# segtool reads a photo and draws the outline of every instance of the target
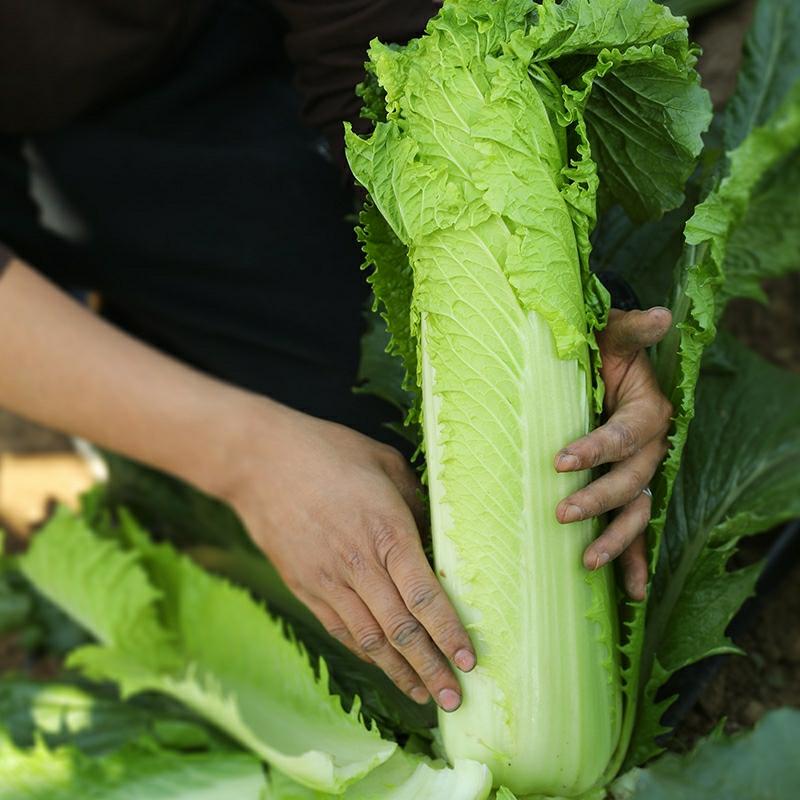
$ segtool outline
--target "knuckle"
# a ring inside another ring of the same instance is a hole
[[[377,556],[382,564],[386,564],[388,559],[392,557],[396,552],[404,546],[406,538],[402,535],[401,530],[393,521],[386,519],[378,519],[373,522],[370,531],[370,537]]]
[[[646,485],[647,481],[639,470],[631,469],[627,476],[626,485],[626,493],[629,498],[634,498],[640,495],[643,489]]]
[[[325,626],[328,633],[331,636],[341,643],[347,643],[351,637],[348,629],[342,624],[334,624]]]
[[[404,617],[392,625],[390,631],[390,639],[393,645],[400,649],[406,648],[416,643],[420,638],[423,630],[420,624],[412,617]]]
[[[408,595],[408,605],[409,609],[415,616],[426,611],[434,602],[438,595],[438,588],[426,582],[422,582],[410,588]]]
[[[370,655],[379,651],[386,645],[386,639],[382,631],[375,629],[370,629],[360,633],[358,637],[358,647],[365,653]]]
[[[601,489],[597,487],[593,487],[590,491],[587,491],[584,502],[579,503],[584,509],[587,517],[595,517],[610,510],[613,505],[610,492],[605,489]]]
[[[612,428],[612,436],[613,446],[619,458],[624,458],[628,457],[637,451],[638,445],[636,434],[628,424],[620,422],[614,422]]]
[[[466,645],[469,644],[459,622],[444,622],[435,630],[435,640],[446,648],[446,652],[457,649],[462,643]]]
[[[598,466],[604,462],[604,446],[599,442],[594,441],[587,447],[586,458],[586,466],[593,468]]]
[[[426,657],[421,667],[418,671],[420,676],[428,686],[444,683],[448,676],[448,667],[442,655],[438,651]]]

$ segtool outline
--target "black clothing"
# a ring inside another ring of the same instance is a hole
[[[106,314],[129,332],[205,371],[313,414],[380,436],[390,413],[377,399],[353,394],[367,289],[353,232],[353,199],[327,154],[324,137],[300,122],[298,101],[271,12],[252,0],[224,0],[181,59],[180,66],[156,85],[56,129],[24,138],[7,136],[0,141],[0,241],[64,287],[100,290]],[[31,198],[29,170],[34,184],[45,184],[58,199],[54,212]]]
[[[76,117],[157,86],[177,70],[200,29],[212,23],[222,4],[216,0],[43,0],[4,0],[0,5],[0,133],[18,134],[44,131],[62,126]],[[260,26],[271,30],[261,49],[286,55],[293,65],[295,85],[303,98],[303,120],[327,134],[341,160],[341,123],[343,119],[357,120],[359,104],[353,89],[362,78],[367,46],[374,36],[401,43],[419,34],[440,3],[435,0],[252,0],[262,18]]]

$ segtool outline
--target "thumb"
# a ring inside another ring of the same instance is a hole
[[[598,335],[604,354],[624,358],[632,357],[642,350],[652,346],[662,340],[672,326],[672,314],[668,308],[657,306],[645,311],[636,310],[625,312],[612,310],[607,328]]]

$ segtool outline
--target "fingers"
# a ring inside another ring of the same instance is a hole
[[[409,611],[387,574],[383,580],[376,576],[373,585],[360,587],[359,592],[382,629],[391,647],[409,663],[439,706],[446,711],[454,711],[461,703],[460,687],[445,657],[432,640],[422,624]]]
[[[337,640],[362,660],[371,664],[376,663],[363,650],[359,648],[348,627],[341,618],[328,604],[323,601],[298,593],[298,597],[313,613],[331,636]]]
[[[643,412],[639,404],[632,403],[623,407],[605,423],[587,435],[570,444],[558,453],[555,460],[556,471],[567,472],[590,469],[603,464],[618,462],[631,457],[655,438],[663,439],[668,429],[671,411],[666,400],[656,395],[656,403],[651,411]]]
[[[465,630],[430,569],[421,547],[418,535],[410,519],[394,524],[385,521],[373,531],[372,539],[379,568],[354,575],[353,585],[381,626],[389,642],[405,659],[418,674],[437,703],[446,711],[454,711],[461,703],[461,690],[448,661],[452,660],[464,669],[471,669],[475,663],[474,651]]]
[[[651,498],[648,494],[642,493],[625,507],[609,524],[601,535],[585,550],[583,559],[585,567],[590,570],[598,569],[621,555],[645,530],[650,520],[651,506]]]
[[[357,648],[378,665],[398,687],[416,702],[426,703],[430,698],[419,676],[400,653],[390,645],[383,629],[362,599],[351,589],[343,587],[331,596],[332,609],[341,620],[345,620],[349,633]]]
[[[637,601],[645,600],[648,577],[647,546],[645,534],[640,534],[620,556],[618,562],[622,571],[624,584],[630,598]]]
[[[639,351],[652,346],[660,342],[672,326],[672,315],[668,308],[655,307],[645,311],[635,311],[623,312],[612,310],[609,317],[609,324],[598,336],[604,354],[624,359],[634,356]]]
[[[476,658],[470,639],[456,612],[430,567],[417,537],[410,537],[405,546],[387,554],[386,564],[388,572],[397,587],[406,607],[422,625],[439,650],[449,658],[461,671],[468,672],[475,668]]]
[[[637,498],[648,485],[663,457],[666,449],[666,443],[661,440],[653,440],[644,448],[636,453],[630,458],[614,465],[610,471],[585,487],[562,501],[556,509],[557,520],[564,524],[598,516],[625,505]]]

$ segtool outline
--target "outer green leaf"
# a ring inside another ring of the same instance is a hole
[[[699,77],[693,68],[694,55],[645,52],[639,57],[647,62],[646,67],[637,63],[630,57],[606,76],[596,79],[586,111],[592,148],[605,190],[625,207],[636,221],[659,218],[664,211],[680,206],[684,199],[684,187],[702,148],[702,135],[708,128],[711,118],[711,109],[707,92],[700,86]],[[626,120],[626,126],[619,123],[621,117]]]
[[[76,650],[70,661],[93,677],[118,681],[125,694],[155,689],[180,700],[265,759],[310,787],[337,792],[387,759],[396,747],[362,726],[356,705],[345,715],[338,699],[328,693],[326,667],[321,663],[318,678],[301,649],[286,638],[281,627],[242,590],[210,576],[166,545],[154,546],[129,517],[124,520],[124,532],[135,551],[124,551],[115,541],[101,540],[64,511],[36,538],[22,568],[41,591],[79,615],[82,621],[99,635],[100,643]],[[125,598],[132,615],[130,629],[136,649],[127,644],[125,619],[107,597]]]
[[[406,415],[411,430],[416,431],[416,427],[410,424],[418,419],[419,395],[414,377],[417,373],[417,341],[411,329],[410,309],[413,289],[413,279],[407,249],[397,237],[380,212],[371,202],[366,202],[360,213],[357,235],[365,255],[364,269],[368,271],[368,281],[372,287],[375,299],[373,311],[379,313],[385,328],[376,321],[371,322],[371,329],[363,340],[359,379],[367,382],[364,390],[380,396],[398,406]],[[388,335],[388,341],[381,342],[383,329]]]
[[[390,403],[403,413],[403,418],[412,406],[415,396],[403,388],[406,372],[400,359],[393,356],[390,351],[391,338],[385,322],[378,313],[373,312],[366,315],[367,329],[361,340],[361,354],[357,379],[359,383],[354,391],[374,395]]]
[[[714,737],[701,743],[688,755],[666,755],[646,769],[627,774],[612,786],[613,800],[707,800],[712,797],[728,800],[783,800],[794,797],[800,784],[800,761],[797,757],[797,742],[800,735],[800,712],[792,709],[782,709],[766,715],[754,730],[729,739]]]
[[[569,0],[563,3],[545,2],[538,14],[538,21],[526,38],[534,49],[534,60],[551,60],[556,57],[597,54],[597,67],[579,80],[592,91],[586,100],[585,115],[593,158],[597,163],[604,193],[622,204],[633,218],[639,220],[656,218],[683,203],[683,187],[702,148],[701,134],[709,127],[712,106],[695,70],[696,54],[688,45],[685,20],[673,17],[667,9],[645,0],[624,3]],[[576,85],[574,62],[555,66],[558,73]]]
[[[713,285],[721,288],[727,248],[732,235],[745,222],[752,200],[757,197],[765,177],[774,177],[774,170],[786,166],[786,159],[800,154],[800,82],[792,90],[766,125],[755,129],[729,157],[728,173],[717,188],[700,204],[687,224],[685,234],[688,245],[706,250]],[[701,294],[707,297],[706,285],[688,291],[694,293],[693,301],[704,304],[703,312],[719,316],[728,297],[752,294],[751,283],[772,273],[772,266],[766,266],[766,275],[761,273],[759,261],[743,272],[735,271],[725,275],[725,293],[711,304],[708,300],[700,300]],[[798,212],[789,213],[789,219],[793,219]]]
[[[726,282],[723,288],[723,302],[732,297],[747,297],[761,301],[767,300],[759,282],[768,277],[778,277],[800,267],[800,204],[797,200],[797,188],[800,183],[800,145],[762,178],[753,194],[745,217],[732,234],[728,247],[725,263]]]
[[[800,515],[800,406],[793,400],[800,395],[800,378],[769,365],[739,345],[725,341],[725,361],[734,371],[706,371],[698,387],[695,422],[688,440],[667,521],[667,531],[652,588],[646,647],[657,665],[645,691],[651,702],[658,687],[676,670],[713,654],[738,651],[724,634],[728,622],[752,591],[759,567],[746,568],[732,573],[725,568],[741,537],[759,533]],[[657,722],[671,700],[655,705],[645,704],[630,757],[633,763],[640,763],[656,751],[652,738],[661,730]]]
[[[135,553],[122,551],[116,543],[98,539],[82,519],[64,508],[60,508],[20,561],[21,572],[45,595],[59,604],[68,614],[108,647],[121,653],[136,656],[143,668],[168,668],[178,663],[173,638],[160,622],[157,605],[162,593],[150,582]]]
[[[797,104],[799,87],[795,87],[763,126],[753,130],[720,165],[720,178],[706,199],[696,209],[686,226],[686,248],[680,264],[672,309],[677,327],[658,348],[656,363],[661,385],[676,409],[670,452],[654,484],[654,515],[649,528],[652,570],[665,559],[661,547],[670,499],[694,412],[694,394],[704,350],[712,343],[716,334],[716,322],[728,297],[744,290],[750,283],[732,281],[726,292],[724,267],[729,241],[748,213],[749,205],[766,175],[794,151],[800,141],[800,117]],[[624,723],[623,742],[632,732],[633,720],[631,714],[638,706],[635,739],[627,763],[635,764],[659,751],[653,740],[663,730],[658,722],[666,705],[654,701],[656,691],[671,673],[655,658],[664,626],[652,624],[644,635],[645,609],[636,603],[628,626],[629,636],[623,652],[625,665],[624,684],[629,703]],[[660,610],[660,598],[652,590],[648,598],[647,618],[671,612]],[[756,24],[765,25],[770,16],[761,13]],[[737,91],[746,95],[751,88],[745,81]],[[761,277],[754,271],[747,280]],[[640,698],[633,702],[634,693]]]
[[[450,800],[485,800],[489,795],[491,788],[491,775],[486,767],[474,761],[457,760],[452,767],[398,750],[391,759],[371,773],[364,779],[350,787],[341,797],[345,800],[420,800],[424,798],[446,798]],[[267,800],[323,800],[334,796],[313,791],[299,785],[274,770],[270,776]]]
[[[197,547],[188,552],[192,559],[211,572],[218,574],[251,591],[266,602],[271,612],[285,621],[314,658],[323,659],[330,669],[331,692],[342,697],[348,710],[357,696],[363,702],[362,713],[391,736],[414,734],[429,737],[429,729],[435,726],[436,715],[432,705],[422,706],[412,701],[393,684],[382,670],[359,659],[331,636],[305,606],[290,592],[271,565],[262,555],[238,548]]]
[[[230,506],[171,476],[114,453],[106,451],[102,454],[109,468],[109,482],[95,488],[84,500],[83,514],[89,523],[99,529],[99,521],[96,516],[109,515],[121,506],[129,509],[142,524],[155,535],[169,539],[178,546],[183,543],[193,544],[204,543],[225,547],[235,545],[255,549],[242,523]]]
[[[179,754],[150,747],[130,746],[99,759],[90,759],[74,749],[63,748],[51,751],[41,741],[31,750],[19,750],[7,740],[0,739],[0,800],[231,800],[261,800],[265,784],[262,768],[257,759],[242,753],[219,752],[199,754]]]
[[[745,42],[744,59],[735,95],[731,100],[725,114],[725,149],[730,151],[738,147],[753,128],[763,126],[777,111],[800,78],[800,6],[793,0],[759,0],[752,25]]]
[[[622,3],[611,0],[566,0],[560,3],[556,0],[543,0],[540,8],[536,9],[537,23],[531,29],[531,41],[536,51],[535,60],[552,60],[566,55],[583,54],[598,54],[605,50],[650,44],[687,29],[687,21],[672,15],[670,9],[647,0],[626,0]]]
[[[161,696],[155,703],[152,697],[123,702],[105,688],[68,683],[38,682],[8,678],[0,681],[0,719],[4,728],[17,746],[31,747],[40,736],[50,748],[68,744],[90,755],[105,754],[133,741],[147,738],[171,749],[212,749],[222,742],[195,717],[175,704],[175,708]]]
[[[3,532],[0,528],[0,634],[16,630],[22,627],[30,616],[33,606],[32,598],[16,578],[11,558],[3,554]]]

